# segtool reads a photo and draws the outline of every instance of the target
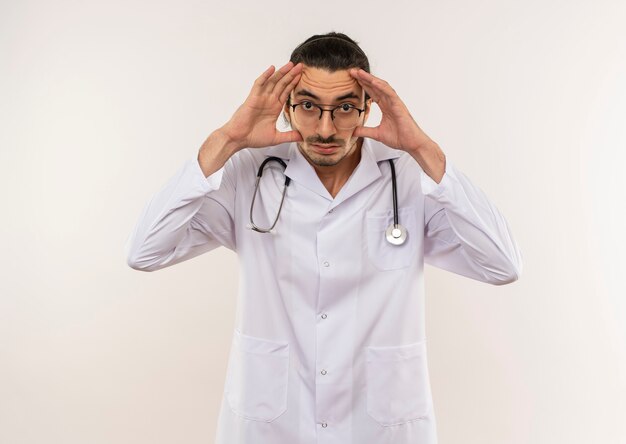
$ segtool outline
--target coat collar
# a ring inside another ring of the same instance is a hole
[[[300,152],[296,142],[282,144],[271,148],[266,151],[265,156],[276,156],[288,161],[288,165],[285,174],[293,181],[328,200],[333,207],[344,201],[375,181],[382,175],[379,163],[386,160],[398,158],[402,155],[403,151],[390,148],[379,142],[369,138],[364,138],[361,150],[361,160],[346,183],[334,199],[325,188],[313,167]]]

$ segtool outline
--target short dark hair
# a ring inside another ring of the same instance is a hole
[[[363,50],[359,47],[358,43],[343,33],[329,32],[329,33],[311,36],[295,48],[290,57],[290,61],[296,64],[301,62],[310,67],[322,69],[332,72],[354,68],[360,68],[369,73],[370,69],[369,61]],[[366,91],[365,96],[365,110],[369,109],[366,101],[370,98]],[[286,103],[291,104],[289,96]]]
[[[370,69],[368,58],[358,44],[358,43],[343,33],[330,32],[326,34],[314,35],[306,40],[294,49],[290,57],[290,61],[296,64],[300,62],[312,67],[325,69],[331,72],[357,67],[362,69],[369,73]]]

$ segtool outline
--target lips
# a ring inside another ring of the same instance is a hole
[[[324,145],[312,144],[310,145],[316,149],[316,151],[326,154],[334,152],[340,146],[336,145]]]

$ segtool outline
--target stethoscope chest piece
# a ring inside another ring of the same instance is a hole
[[[391,223],[386,231],[386,240],[390,243],[394,245],[400,245],[404,243],[407,237],[407,232],[406,228],[399,224]]]

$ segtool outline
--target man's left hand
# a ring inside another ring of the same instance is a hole
[[[370,127],[358,126],[353,133],[353,137],[368,137],[381,142],[389,147],[407,151],[415,158],[426,173],[438,183],[440,182],[445,170],[445,156],[437,144],[424,133],[410,114],[409,110],[389,83],[368,73],[361,69],[354,68],[349,70],[350,75],[361,85],[381,110],[382,116],[380,124],[376,127]]]

